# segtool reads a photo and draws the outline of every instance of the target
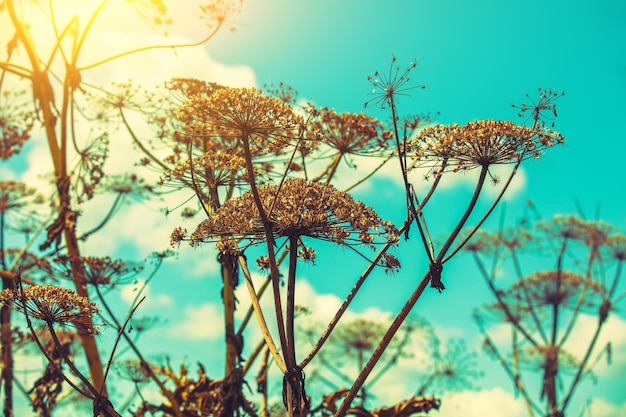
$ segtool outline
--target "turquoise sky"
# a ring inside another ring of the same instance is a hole
[[[546,219],[558,213],[582,213],[588,219],[600,218],[626,233],[626,203],[623,168],[626,134],[626,1],[600,1],[380,0],[245,0],[241,14],[231,19],[236,31],[223,30],[203,48],[217,63],[251,68],[258,86],[283,82],[298,90],[302,99],[340,111],[361,112],[371,87],[365,78],[376,70],[387,71],[393,54],[402,68],[415,58],[419,64],[412,74],[412,82],[427,86],[400,100],[399,113],[439,113],[436,122],[461,124],[478,119],[501,119],[521,122],[511,104],[526,102],[525,92],[535,98],[538,87],[566,92],[557,102],[559,115],[554,128],[566,137],[566,145],[548,150],[543,158],[523,163],[524,184],[495,213],[486,226],[495,229],[502,215],[511,226],[527,212],[526,201],[531,198]],[[174,328],[193,318],[208,324],[219,320],[220,287],[214,252],[207,244],[198,251],[182,246],[178,260],[169,262],[151,284],[146,314],[169,318],[167,324],[147,336],[145,347],[156,355],[168,350],[173,358],[207,362],[210,370],[221,373],[222,343],[219,334],[186,339]],[[479,354],[477,362],[486,375],[477,382],[480,394],[470,398],[456,397],[441,411],[440,417],[488,415],[490,401],[513,417],[525,416],[512,394],[512,385],[498,366],[479,350],[477,329],[471,318],[472,309],[492,299],[468,257],[460,256],[445,267],[445,292],[427,291],[414,311],[439,326],[441,338],[461,337]],[[372,276],[353,305],[354,314],[366,312],[374,307],[383,312],[396,313],[427,267],[416,234],[397,252],[404,268],[392,277],[381,271]],[[330,299],[319,295],[332,295],[343,299],[364,265],[351,252],[320,247],[317,267],[300,269],[315,299],[299,301],[322,304]],[[571,413],[575,416],[588,399],[601,401],[593,417],[606,417],[626,411],[623,376],[626,371],[626,340],[614,347],[615,359],[612,370],[603,373],[597,385],[585,384]],[[168,234],[155,239],[134,234],[123,220],[115,226],[121,234],[110,235],[88,250],[113,247],[118,258],[143,256],[147,247],[159,251],[167,246]],[[458,216],[472,190],[465,184],[444,191],[427,215],[435,237],[445,233]],[[378,178],[370,188],[357,189],[354,196],[373,206],[384,217],[400,223],[405,213],[403,207],[386,203],[393,198],[403,201],[399,183]],[[141,74],[113,71],[108,78],[140,78]],[[24,168],[24,159],[7,165],[20,177]],[[626,329],[623,302],[615,313],[620,319],[618,329]],[[410,383],[411,371],[402,368],[398,380],[405,385]],[[367,112],[384,119],[389,115],[368,107]],[[30,144],[24,152],[42,151]],[[162,80],[182,74],[163,74]],[[168,224],[176,225],[177,218],[169,218]]]
[[[579,200],[587,215],[593,219],[598,205],[602,217],[613,222],[624,223],[624,193],[620,192],[622,181],[622,157],[625,129],[621,122],[626,114],[626,56],[623,52],[626,22],[626,3],[619,1],[432,1],[374,1],[340,0],[303,1],[274,0],[246,2],[241,15],[232,20],[238,23],[236,32],[223,32],[206,47],[214,58],[223,63],[251,65],[260,84],[284,82],[293,86],[308,100],[343,111],[361,111],[369,88],[365,77],[377,69],[386,70],[391,55],[395,54],[402,65],[417,57],[419,63],[412,80],[427,87],[401,102],[401,110],[408,112],[442,112],[438,120],[443,123],[463,122],[484,118],[518,120],[510,104],[525,102],[525,92],[533,94],[540,87],[566,91],[566,96],[558,101],[559,117],[555,128],[566,136],[567,145],[546,155],[540,162],[527,164],[528,180],[527,197],[532,197],[544,212],[570,212],[575,210],[574,201]]]

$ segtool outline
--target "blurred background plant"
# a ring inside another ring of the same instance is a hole
[[[611,362],[611,342],[599,346],[600,335],[616,305],[624,296],[620,283],[626,238],[615,228],[601,221],[590,221],[575,215],[559,215],[549,220],[524,220],[516,228],[505,228],[495,233],[482,232],[474,237],[465,248],[472,256],[495,300],[475,312],[474,318],[484,338],[484,349],[492,358],[500,363],[527,407],[529,415],[556,417],[565,415],[576,391],[585,380],[594,380],[593,368],[601,361]]]

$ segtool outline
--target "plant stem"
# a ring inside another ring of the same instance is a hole
[[[431,274],[429,270],[424,276],[401,310],[396,317],[388,330],[354,383],[335,415],[337,417],[344,416],[357,393],[360,389],[405,319],[408,315],[419,298],[422,294],[426,286],[431,280]],[[479,178],[472,197],[465,212],[444,244],[435,261],[435,264],[441,262],[450,247],[469,217],[475,206],[486,177],[488,170],[488,166],[482,166]]]

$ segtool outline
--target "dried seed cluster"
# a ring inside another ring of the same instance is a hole
[[[97,312],[97,306],[86,298],[69,289],[57,286],[49,285],[34,285],[25,288],[23,291],[18,290],[6,289],[0,291],[0,303],[11,307],[19,311],[24,312],[30,317],[44,321],[49,325],[55,323],[62,324],[74,323],[78,318],[91,316]]]
[[[280,188],[274,184],[257,187],[264,210],[268,213],[272,228],[277,237],[294,237],[308,236],[344,245],[365,243],[369,244],[374,242],[378,236],[383,236],[386,241],[397,241],[397,229],[389,222],[383,221],[373,209],[360,202],[356,201],[347,193],[336,190],[331,184],[311,182],[303,179],[287,179]],[[264,240],[265,233],[258,209],[254,201],[252,193],[248,191],[241,196],[230,200],[208,219],[201,223],[190,236],[191,244],[209,240],[214,240],[218,237],[229,237],[233,239],[246,238],[254,240]],[[177,229],[172,236],[172,243],[185,239],[185,232]]]
[[[515,124],[509,121],[481,120],[468,123],[462,126],[457,124],[449,125],[436,125],[425,127],[414,140],[409,142],[409,151],[413,154],[413,158],[418,166],[435,166],[446,160],[446,166],[455,171],[467,170],[479,167],[484,167],[496,164],[511,164],[530,157],[540,158],[542,150],[564,142],[563,136],[546,128],[535,129]]]

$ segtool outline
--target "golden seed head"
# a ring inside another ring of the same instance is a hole
[[[75,292],[66,288],[52,285],[34,285],[25,288],[23,291],[18,290],[6,289],[0,291],[0,303],[9,306],[27,314],[32,318],[44,321],[49,325],[56,323],[64,325],[65,324],[73,323],[78,319],[82,317],[89,317],[97,312],[97,306],[86,298],[79,295]]]
[[[220,138],[228,147],[232,147],[243,140],[249,141],[251,152],[264,154],[279,153],[297,136],[304,122],[301,116],[297,115],[289,105],[276,98],[268,96],[256,88],[223,88],[216,91],[208,97],[199,95],[190,97],[184,104],[179,113],[180,120],[186,123],[189,134]]]
[[[436,125],[425,127],[414,140],[410,141],[408,145],[417,166],[437,166],[446,160],[446,167],[455,171],[466,170],[498,164],[513,164],[530,157],[539,157],[543,149],[565,142],[563,136],[546,128],[536,129],[514,124],[508,121],[481,120],[470,122],[463,126],[455,125]]]
[[[276,237],[294,237],[307,236],[342,244],[371,244],[381,235],[387,240],[396,238],[397,231],[391,223],[382,221],[373,209],[360,202],[356,201],[347,193],[336,190],[331,184],[312,182],[302,179],[287,179],[280,188],[275,185],[264,185],[257,188],[265,213],[270,213],[269,220]],[[201,223],[191,235],[191,244],[221,237],[257,239],[264,239],[265,232],[252,192],[248,191],[240,197],[229,200],[208,219]]]

